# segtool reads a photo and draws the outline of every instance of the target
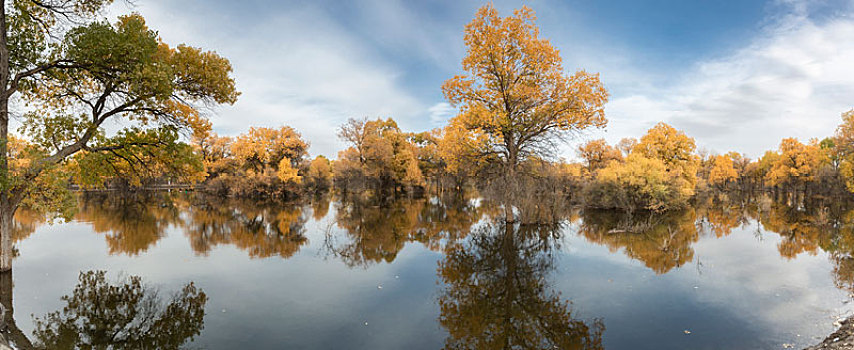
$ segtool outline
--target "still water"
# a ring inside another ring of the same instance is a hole
[[[479,199],[444,199],[401,200],[380,206],[319,198],[300,204],[261,204],[250,201],[213,199],[191,194],[160,193],[134,196],[88,195],[81,197],[76,217],[68,223],[48,224],[39,216],[22,210],[17,214],[16,251],[11,283],[1,281],[3,300],[13,300],[12,340],[17,344],[66,348],[112,343],[121,348],[288,349],[555,349],[767,349],[800,348],[818,342],[833,331],[835,320],[853,313],[849,294],[854,282],[854,212],[841,209],[796,210],[768,199],[708,204],[665,215],[566,210],[557,223],[547,225],[505,224],[497,207]]]

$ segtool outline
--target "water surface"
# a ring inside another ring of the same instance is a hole
[[[550,348],[573,349],[763,349],[800,348],[817,342],[832,331],[834,321],[853,312],[848,303],[854,277],[854,213],[842,209],[798,210],[766,199],[730,204],[710,203],[677,213],[628,215],[610,212],[567,210],[558,223],[543,225],[503,223],[500,211],[486,201],[474,199],[415,199],[375,205],[317,198],[300,205],[217,199],[189,194],[159,193],[144,195],[89,195],[81,197],[78,214],[72,222],[49,225],[33,213],[19,211],[12,287],[2,282],[4,297],[13,299],[15,325],[31,344],[83,345],[116,342],[213,349],[441,349]],[[84,329],[93,324],[114,326],[118,331],[61,338],[59,330]],[[139,300],[151,300],[147,319],[129,314],[127,305],[148,305]],[[103,286],[108,282],[126,287],[112,292]],[[102,281],[88,271],[106,271]],[[129,276],[140,276],[136,290]]]

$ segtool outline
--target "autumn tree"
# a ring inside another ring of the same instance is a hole
[[[842,114],[842,118],[843,122],[839,125],[833,138],[835,151],[838,152],[837,157],[838,166],[840,173],[844,180],[849,191],[854,192],[854,109],[853,109]]]
[[[443,84],[442,91],[449,102],[459,108],[459,114],[450,120],[450,125],[468,133],[470,138],[482,137],[486,139],[488,147],[479,150],[482,155],[496,154],[506,174],[513,175],[521,161],[532,155],[546,156],[557,141],[575,132],[592,127],[605,127],[604,106],[608,95],[597,74],[591,74],[581,70],[570,76],[565,74],[559,51],[546,40],[539,37],[534,11],[527,7],[516,10],[512,16],[501,17],[493,5],[488,4],[478,10],[474,20],[465,27],[464,41],[468,51],[461,64],[465,74],[456,76]]]
[[[461,189],[463,184],[467,178],[477,175],[486,169],[488,165],[499,161],[497,154],[490,152],[490,143],[489,136],[482,132],[469,130],[462,126],[453,123],[446,126],[442,131],[442,135],[438,143],[438,155],[445,165],[445,172],[454,180],[457,190]]]
[[[301,135],[289,126],[283,126],[279,128],[251,127],[247,133],[237,136],[231,147],[232,152],[243,168],[256,173],[260,173],[269,168],[278,170],[282,161],[286,161],[291,168],[297,168],[307,153],[308,143],[302,139]]]
[[[334,172],[338,184],[349,182],[351,178],[361,177],[374,184],[377,190],[396,189],[401,186],[408,187],[423,185],[424,180],[416,154],[416,148],[399,128],[393,119],[389,118],[385,120],[351,119],[340,128],[339,137],[350,144],[349,148],[339,153],[338,160],[335,164]]]
[[[618,142],[616,146],[622,153],[624,157],[627,157],[638,142],[636,138],[626,137],[628,138],[623,138]]]
[[[0,235],[1,269],[9,269],[11,265],[10,227],[12,215],[22,201],[35,194],[33,184],[67,178],[55,175],[66,167],[76,180],[95,185],[93,179],[124,175],[136,180],[151,172],[176,171],[196,180],[203,169],[189,146],[179,141],[181,133],[205,134],[211,126],[196,106],[202,104],[211,105],[236,102],[237,95],[229,61],[215,53],[184,45],[172,47],[163,42],[139,15],[121,16],[116,24],[96,21],[70,28],[56,41],[49,33],[62,18],[78,18],[98,12],[109,1],[20,1],[4,2],[1,20],[8,30],[0,36],[0,86],[4,89],[0,103],[0,154],[4,155],[0,161]],[[21,132],[31,143],[25,169],[10,169],[8,145],[9,97],[18,92],[30,107],[23,115]],[[109,135],[104,127],[105,121],[120,119],[124,128]]]
[[[730,182],[734,180],[738,177],[738,173],[734,167],[734,161],[727,155],[716,155],[711,158],[711,164],[712,166],[710,171],[708,180],[710,184],[723,188]]]
[[[804,144],[793,138],[786,138],[781,141],[778,152],[778,155],[765,176],[768,184],[772,186],[788,186],[792,189],[796,189],[797,186],[803,186],[804,192],[808,183],[813,181],[816,173],[823,159],[821,150],[816,139],[809,144]]]
[[[589,186],[586,194],[588,205],[605,208],[616,208],[631,211],[638,209],[661,211],[684,207],[694,192],[694,185],[685,180],[679,173],[670,170],[662,159],[647,157],[639,153],[632,152],[623,162],[612,162],[597,172],[594,183]]]
[[[692,189],[693,195],[693,188],[697,182],[697,172],[699,168],[700,159],[695,153],[696,147],[694,139],[688,136],[683,132],[674,128],[666,123],[660,122],[650,129],[647,132],[633,148],[632,153],[636,153],[648,158],[657,159],[661,161],[665,166],[667,172],[684,180]]]
[[[447,171],[447,165],[440,153],[440,143],[443,137],[441,129],[434,129],[429,131],[417,133],[409,133],[408,138],[409,142],[414,146],[415,156],[418,160],[419,168],[428,185],[431,181],[438,186],[442,177],[446,175]]]
[[[617,160],[622,160],[622,155],[620,150],[613,146],[607,144],[607,142],[603,139],[595,139],[597,140],[592,140],[578,147],[578,154],[583,159],[586,164],[588,171],[592,172],[606,166],[610,161]]]
[[[213,132],[207,133],[209,134],[193,138],[193,144],[195,151],[201,158],[208,178],[215,178],[222,174],[232,173],[237,168],[238,164],[231,150],[231,146],[233,142],[233,138],[225,136],[220,136]]]
[[[251,127],[247,132],[236,137],[229,147],[238,168],[234,172],[209,185],[214,188],[215,192],[226,193],[244,197],[290,197],[298,192],[298,186],[302,181],[300,170],[306,160],[309,144],[302,139],[301,135],[292,128],[287,126],[277,128],[259,127]]]
[[[333,173],[332,170],[332,164],[329,159],[321,155],[319,155],[310,162],[308,171],[306,175],[307,185],[311,188],[317,191],[327,189],[331,186]]]

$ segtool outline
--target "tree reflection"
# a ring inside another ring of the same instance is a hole
[[[105,233],[110,254],[120,254],[137,255],[147,250],[165,236],[165,230],[171,225],[181,225],[180,209],[176,205],[173,197],[164,193],[154,193],[146,192],[125,195],[105,194],[83,194],[79,202],[79,209],[75,218],[79,221],[90,223],[93,230],[98,233]]]
[[[130,276],[116,283],[107,281],[104,271],[80,272],[77,285],[70,295],[60,297],[65,304],[62,309],[34,319],[35,330],[31,341],[18,327],[14,321],[12,273],[8,272],[0,274],[0,297],[5,310],[0,347],[11,344],[18,349],[180,349],[201,332],[204,322],[204,308],[208,299],[205,293],[190,282],[168,300],[163,300],[157,290],[144,284],[140,277]]]
[[[730,235],[735,228],[745,225],[748,221],[748,217],[746,214],[746,209],[745,202],[723,201],[711,201],[699,206],[698,207],[698,215],[701,219],[704,226],[707,230],[717,238],[721,238]]]
[[[12,235],[13,242],[23,241],[36,231],[37,228],[45,224],[47,221],[46,217],[42,214],[36,211],[25,208],[19,208],[15,213],[13,222]]]
[[[569,302],[562,300],[560,294],[552,290],[546,276],[554,270],[555,241],[561,226],[516,225],[498,220],[474,229],[467,242],[453,245],[439,265],[438,273],[445,286],[438,300],[441,313],[438,321],[450,332],[444,348],[451,349],[601,349],[604,326],[598,319],[590,324],[573,317]]]
[[[336,209],[336,225],[345,231],[344,242],[336,242],[334,237],[328,235],[326,245],[329,250],[350,266],[363,266],[383,262],[391,262],[408,242],[420,242],[430,250],[441,251],[450,243],[465,237],[470,230],[472,224],[479,220],[485,207],[472,201],[459,198],[442,200],[433,198],[417,200],[400,200],[380,205],[356,201],[338,202]]]
[[[185,234],[189,237],[192,248],[196,253],[206,255],[216,246],[229,244],[247,252],[252,258],[263,258],[275,256],[286,258],[293,256],[304,245],[308,243],[304,227],[306,220],[301,206],[295,204],[277,203],[260,203],[243,200],[216,201],[205,197],[199,197],[187,210],[188,214],[185,224]]]
[[[659,274],[666,273],[672,269],[692,261],[694,255],[693,244],[699,240],[699,233],[696,225],[697,219],[697,212],[693,209],[688,209],[676,212],[637,214],[633,215],[612,211],[585,211],[581,225],[578,232],[588,240],[594,243],[607,246],[612,253],[622,249],[627,256],[640,261],[652,270]]]
[[[781,256],[791,259],[802,253],[816,254],[822,246],[830,249],[831,241],[836,236],[838,225],[837,221],[833,218],[829,208],[819,208],[808,210],[790,207],[781,203],[774,203],[763,210],[756,213],[757,218],[765,230],[779,234],[783,240],[778,244],[778,250]]]

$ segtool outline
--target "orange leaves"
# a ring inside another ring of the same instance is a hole
[[[713,185],[723,186],[738,177],[738,173],[735,168],[733,160],[727,155],[717,155],[712,158],[712,167],[709,174],[709,182]]]
[[[598,140],[593,140],[579,147],[578,150],[579,155],[585,160],[589,171],[593,171],[603,167],[613,160],[622,160],[622,154],[616,147],[608,145],[604,139],[596,139]]]
[[[813,181],[815,175],[823,159],[821,149],[818,147],[817,142],[812,142],[808,145],[803,144],[794,138],[787,138],[782,140],[779,149],[779,155],[766,176],[766,179],[770,185],[778,185],[786,183],[803,182],[808,182]]]
[[[305,155],[309,144],[303,140],[300,135],[292,127],[284,126],[277,129],[261,127],[252,127],[248,132],[237,137],[232,144],[231,150],[234,155],[243,166],[259,171],[266,167],[276,167],[284,158],[293,162],[297,161]]]
[[[335,175],[339,182],[348,180],[347,178],[366,176],[379,180],[385,185],[398,184],[409,186],[416,186],[424,183],[423,175],[418,165],[417,149],[410,141],[405,133],[402,133],[392,118],[385,119],[365,120],[351,119],[339,129],[339,137],[350,143],[351,147],[339,153],[339,160],[335,165]]]
[[[687,181],[692,185],[696,184],[696,176],[699,165],[699,159],[694,152],[696,148],[694,139],[688,136],[683,132],[674,128],[666,123],[660,122],[648,131],[633,148],[632,153],[639,153],[647,157],[659,159],[666,165],[669,172],[673,172]]]
[[[565,133],[590,127],[603,127],[606,123],[603,107],[608,95],[597,74],[590,74],[582,70],[571,76],[565,76],[559,51],[545,39],[541,39],[535,23],[536,16],[530,8],[524,7],[508,17],[500,17],[496,9],[490,4],[479,9],[475,18],[466,26],[464,40],[469,52],[461,64],[467,75],[458,75],[446,81],[442,87],[443,94],[452,105],[459,107],[461,113],[455,120],[458,127],[464,127],[467,131],[480,133],[488,138],[490,151],[496,147],[503,155],[503,160],[513,168],[526,157],[532,155],[541,156],[549,144]]]
[[[302,177],[298,175],[298,169],[291,166],[291,161],[288,159],[282,159],[278,166],[277,177],[285,183],[288,184],[300,184],[302,181]]]

